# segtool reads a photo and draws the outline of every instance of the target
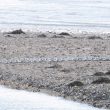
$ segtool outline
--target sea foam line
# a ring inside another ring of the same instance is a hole
[[[54,62],[69,61],[110,61],[110,56],[61,56],[59,57],[24,57],[26,58],[21,57],[9,58],[4,58],[0,59],[0,63],[6,63],[4,64],[13,63],[30,63],[45,62],[49,62],[54,61]]]

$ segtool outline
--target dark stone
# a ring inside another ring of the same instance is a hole
[[[99,36],[94,36],[96,35],[92,36],[89,36],[88,39],[103,39]]]
[[[63,32],[58,35],[61,35],[70,36],[70,34],[66,32]]]
[[[52,39],[53,38],[66,38],[64,36],[60,35],[53,35]]]
[[[25,32],[23,32],[20,28],[19,30],[15,30],[11,32],[7,33],[10,34],[25,34]]]
[[[75,81],[70,83],[66,86],[72,87],[77,86],[81,86],[85,85],[81,82],[79,81]]]
[[[93,75],[98,76],[103,76],[105,74],[102,72],[97,72]]]
[[[104,74],[109,75],[110,75],[110,71],[109,71]]]
[[[44,34],[41,34],[37,36],[40,38],[44,38],[48,37]]]
[[[108,78],[100,77],[100,78],[92,82],[92,84],[101,84],[106,83],[110,83],[110,79]]]

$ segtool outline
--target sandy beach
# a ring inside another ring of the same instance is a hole
[[[40,92],[45,93],[56,96],[60,96],[71,100],[89,104],[94,106],[94,107],[110,109],[110,61],[80,61],[51,61],[45,62],[47,61],[33,62],[12,62],[6,63],[0,62],[0,84],[13,88],[22,90],[26,90],[36,92]],[[62,32],[58,33],[54,32],[25,32],[21,30],[5,32],[0,33],[0,59],[9,59],[16,58],[18,59],[23,58],[48,57],[77,56],[110,56],[110,33],[103,34],[89,33],[72,33]]]

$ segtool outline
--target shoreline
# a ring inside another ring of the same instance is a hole
[[[17,30],[22,29],[26,32],[31,33],[40,33],[38,32],[45,33],[47,32],[56,33],[54,32],[59,33],[64,32],[71,33],[79,35],[80,33],[80,35],[85,34],[83,35],[88,34],[88,35],[91,34],[96,34],[94,35],[103,34],[110,34],[109,28],[99,27],[89,27],[89,28],[85,26],[86,27],[80,27],[74,26],[76,27],[72,26],[61,26],[63,25],[59,26],[57,26],[51,25],[53,26],[45,25],[34,25],[36,26],[30,25],[20,25],[16,24],[18,25],[9,24],[8,26],[6,25],[1,25],[2,28],[0,28],[0,32],[7,32]]]
[[[95,107],[102,108],[110,109],[110,91],[109,93],[110,87],[110,61],[102,61],[97,61],[57,61],[43,62],[25,63],[27,62],[19,63],[10,63],[6,64],[0,63],[0,84],[3,85],[13,88],[18,89],[31,91],[36,92],[41,92],[56,96],[60,96],[70,100],[77,101],[83,103],[89,104]],[[53,56],[53,57],[65,55],[64,56],[74,55],[79,56],[81,55],[84,56],[94,55],[93,56],[101,55],[103,56],[107,55],[110,56],[110,47],[109,49],[110,43],[110,34],[104,34],[99,36],[98,34],[78,34],[63,32],[58,33],[54,32],[38,32],[36,33],[20,31],[16,30],[18,31],[6,32],[0,33],[0,43],[1,41],[0,48],[0,59],[6,58],[6,59],[18,57],[18,58],[37,57],[46,57]]]

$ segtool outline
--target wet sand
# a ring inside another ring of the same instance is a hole
[[[0,84],[3,85],[13,88],[25,90],[36,92],[41,92],[56,96],[61,96],[65,98],[84,103],[87,103],[96,107],[101,108],[105,108],[110,109],[110,61],[50,61],[48,62],[43,61],[39,62],[28,62],[5,63],[0,63]],[[82,33],[83,34],[68,33],[62,32],[64,33],[46,32],[44,33],[40,32],[34,33],[36,32],[29,32],[15,31],[13,32],[6,32],[0,33],[0,59],[21,58],[46,57],[67,56],[74,56],[72,55],[81,56],[101,56],[110,55],[110,33],[106,34]]]

